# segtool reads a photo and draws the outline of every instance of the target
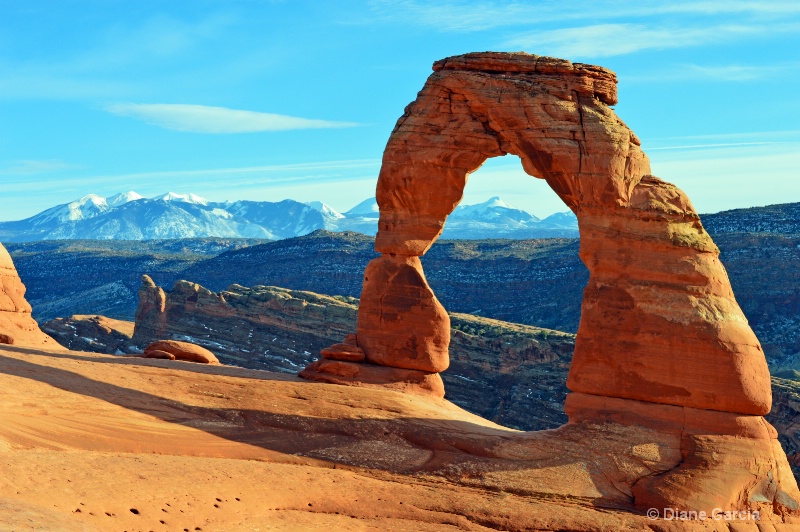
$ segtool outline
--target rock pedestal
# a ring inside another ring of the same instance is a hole
[[[380,219],[375,248],[383,255],[369,264],[365,276],[357,330],[357,345],[365,353],[366,363],[320,361],[302,373],[309,378],[338,374],[357,383],[363,366],[436,372],[447,368],[448,322],[425,279],[419,260],[441,234],[446,218],[461,200],[469,174],[491,157],[515,153],[529,175],[544,179],[578,218],[581,240],[580,257],[590,271],[568,384],[573,393],[566,407],[572,423],[628,423],[632,417],[652,428],[679,436],[682,461],[672,469],[636,481],[632,494],[638,506],[668,504],[675,508],[705,510],[713,503],[726,510],[759,509],[767,502],[778,516],[797,512],[800,495],[773,430],[762,418],[771,408],[770,378],[762,349],[735,300],[718,251],[684,192],[652,175],[638,138],[609,108],[617,102],[615,74],[605,68],[534,55],[485,52],[447,58],[437,62],[424,87],[399,120],[386,146],[377,186]]]

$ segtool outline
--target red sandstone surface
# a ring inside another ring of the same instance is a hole
[[[159,340],[148,345],[143,352],[145,356],[153,355],[152,358],[165,358],[162,354],[173,355],[167,358],[209,364],[219,364],[219,360],[212,352],[205,348],[188,342],[169,340]]]
[[[0,530],[210,530],[435,530],[730,530],[726,521],[682,522],[649,519],[631,502],[640,480],[680,470],[682,439],[692,438],[704,446],[707,471],[722,483],[731,480],[726,468],[747,456],[760,467],[779,471],[771,455],[777,442],[753,426],[748,436],[714,435],[702,419],[685,434],[670,411],[654,413],[632,407],[629,419],[578,419],[558,430],[528,433],[506,429],[468,413],[445,400],[393,391],[312,383],[290,376],[231,367],[4,346],[0,346]],[[759,498],[763,524],[792,519],[774,515],[771,499],[794,482],[778,476],[771,485],[756,485],[750,477],[751,495]],[[692,492],[709,504],[723,504],[731,489],[714,493]],[[637,416],[661,420],[661,430],[638,424]],[[735,530],[758,530],[753,521],[741,520]]]

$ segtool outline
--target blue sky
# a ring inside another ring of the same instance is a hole
[[[425,82],[434,60],[471,51],[524,51],[606,66],[618,73],[620,102],[615,111],[641,137],[655,174],[684,188],[700,212],[800,200],[800,1],[754,1],[718,0],[525,2],[377,0],[372,1],[162,0],[0,0],[0,220],[20,219],[92,192],[105,196],[132,189],[148,197],[165,191],[192,192],[213,200],[233,199],[323,201],[342,211],[373,195],[382,152],[394,123]],[[492,159],[470,177],[464,202],[475,203],[497,195],[540,216],[566,209],[544,183],[525,175],[516,157]]]

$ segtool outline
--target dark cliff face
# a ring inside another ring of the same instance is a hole
[[[63,240],[8,244],[8,248],[28,290],[26,296],[34,310],[33,316],[40,323],[58,317],[66,317],[75,314],[100,314],[113,318],[131,320],[138,301],[137,293],[142,275],[149,274],[157,283],[169,286],[179,278],[182,271],[193,264],[230,250],[265,242],[262,240],[207,238],[201,239],[134,241]]]
[[[583,289],[588,279],[588,272],[578,258],[578,239],[534,239],[517,240],[440,241],[421,259],[427,279],[439,300],[448,310],[572,332],[577,330]],[[221,290],[233,283],[248,285],[271,285],[330,294],[360,297],[365,266],[378,255],[373,250],[373,239],[356,233],[334,233],[319,231],[311,235],[229,252],[191,266],[182,273],[185,278],[195,280],[213,290]]]
[[[342,340],[346,334],[355,332],[357,299],[340,296],[331,297],[310,292],[263,286],[247,287],[233,285],[219,292],[212,292],[195,283],[180,281],[167,293],[145,278],[140,291],[140,302],[133,341],[140,349],[156,339],[172,339],[193,342],[212,350],[222,362],[250,368],[294,374],[319,356],[320,350]],[[522,429],[535,430],[557,427],[567,421],[563,409],[566,374],[574,344],[574,336],[566,333],[460,314],[452,314],[451,368],[444,375],[448,399],[468,410],[502,424]]]

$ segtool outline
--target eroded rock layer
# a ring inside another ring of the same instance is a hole
[[[31,314],[31,307],[24,297],[25,289],[11,258],[6,249],[0,243],[0,343],[13,345],[28,346],[39,346],[57,349],[62,347],[39,329]]]

